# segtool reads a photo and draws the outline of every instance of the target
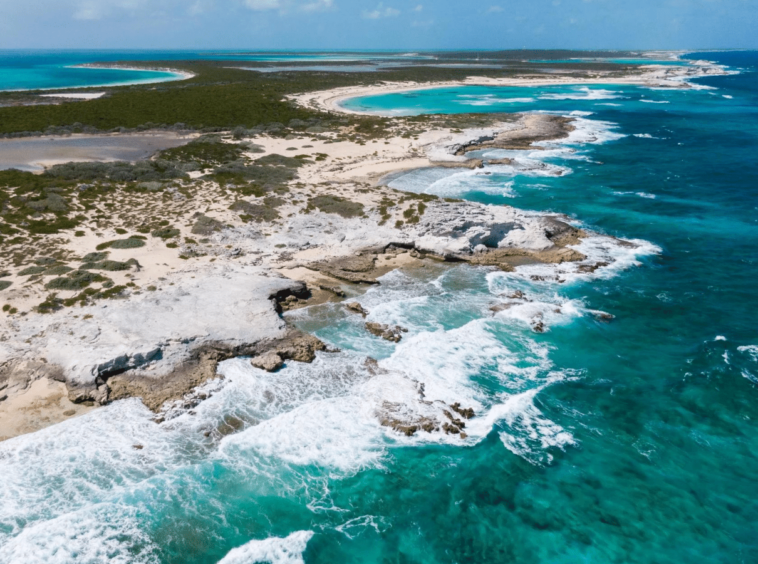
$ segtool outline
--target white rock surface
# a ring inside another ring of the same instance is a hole
[[[47,315],[32,315],[12,322],[11,335],[4,335],[0,347],[0,365],[17,359],[36,360],[43,358],[50,364],[62,367],[67,381],[74,385],[92,384],[98,376],[140,366],[152,372],[158,377],[170,371],[195,348],[207,343],[222,342],[232,345],[257,342],[263,339],[281,337],[285,331],[285,323],[276,312],[269,298],[272,294],[299,284],[288,279],[266,276],[260,267],[226,265],[197,272],[195,276],[179,273],[170,277],[159,291],[133,295],[127,300],[116,299],[99,302],[95,305],[82,308],[69,308]]]

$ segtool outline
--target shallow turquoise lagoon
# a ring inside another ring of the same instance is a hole
[[[202,51],[107,50],[0,50],[0,91],[77,88],[158,82],[177,79],[182,76],[173,72],[94,68],[79,68],[80,65],[95,63],[105,64],[125,61],[147,63],[154,61],[167,62],[185,60],[228,60],[289,63],[294,62],[370,62],[407,61],[428,58],[428,56],[393,51],[372,52],[275,52]]]
[[[504,273],[481,268],[429,266],[416,272],[393,272],[358,298],[375,321],[401,324],[410,331],[398,345],[367,336],[360,319],[331,304],[291,313],[290,320],[342,350],[308,365],[291,364],[273,375],[251,369],[244,358],[223,363],[226,385],[190,414],[158,426],[138,401],[123,401],[70,422],[0,444],[4,493],[0,513],[0,562],[321,563],[577,563],[749,563],[757,561],[758,473],[758,161],[758,53],[716,53],[698,55],[742,70],[741,74],[698,81],[701,89],[655,90],[608,85],[591,89],[447,89],[351,101],[350,106],[375,111],[547,111],[576,116],[578,128],[569,142],[509,154],[516,164],[463,172],[426,170],[396,177],[392,184],[402,189],[570,215],[577,224],[605,234],[637,241],[637,249],[600,242],[584,250],[606,256],[609,266],[590,274]],[[428,400],[458,401],[477,410],[465,440],[452,436],[401,436],[377,425],[377,402],[413,403],[422,382]],[[493,315],[491,306],[519,289],[530,302]],[[241,420],[243,430],[220,439],[205,436],[206,431]],[[547,332],[534,333],[528,320],[540,313]],[[612,323],[599,320],[598,310],[616,316]],[[367,356],[378,359],[378,367],[364,364]]]

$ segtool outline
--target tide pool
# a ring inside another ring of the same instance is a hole
[[[699,80],[700,89],[660,90],[612,85],[594,87],[438,89],[348,101],[347,106],[378,112],[550,111],[577,118],[577,129],[567,141],[508,153],[515,166],[493,165],[474,171],[428,169],[396,176],[393,187],[570,216],[576,224],[608,236],[584,240],[581,250],[608,263],[594,272],[575,273],[568,267],[524,267],[510,273],[468,266],[429,265],[410,272],[391,272],[367,292],[345,289],[369,311],[369,320],[409,328],[400,344],[387,343],[366,333],[362,319],[334,303],[291,312],[288,319],[342,351],[320,355],[313,365],[291,363],[273,375],[252,368],[244,358],[221,364],[226,383],[194,410],[158,426],[138,400],[122,401],[43,431],[1,443],[0,563],[231,563],[542,562],[729,563],[758,561],[758,485],[758,339],[756,283],[758,276],[758,52],[697,54],[740,70],[742,74]],[[466,425],[467,437],[418,433],[411,438],[378,425],[376,411],[395,406],[424,411],[422,399],[459,402],[477,413]],[[544,334],[532,330],[536,315],[545,323]],[[520,294],[512,308],[490,309]],[[633,248],[609,237],[636,241]]]

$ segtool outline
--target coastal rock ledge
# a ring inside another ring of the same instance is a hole
[[[217,378],[217,363],[232,357],[274,354],[281,359],[309,362],[326,346],[316,338],[290,328],[278,314],[276,300],[307,292],[304,283],[270,275],[250,267],[223,266],[198,277],[173,276],[173,283],[161,291],[83,308],[58,312],[45,316],[32,316],[15,323],[15,338],[0,343],[0,394],[3,398],[28,388],[37,380],[43,378],[65,383],[70,402],[102,404],[130,397],[139,397],[147,407],[156,412],[168,401],[179,399],[206,381]]]

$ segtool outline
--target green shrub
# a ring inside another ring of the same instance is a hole
[[[363,204],[345,199],[337,196],[324,195],[311,198],[308,205],[308,209],[316,208],[325,213],[331,213],[339,215],[345,218],[359,217],[363,215],[364,208]]]
[[[46,288],[53,290],[68,290],[66,291],[79,290],[85,288],[94,282],[104,282],[108,278],[83,270],[76,270],[64,277],[54,278],[46,284]]]
[[[57,294],[52,294],[48,295],[46,299],[35,308],[37,312],[44,314],[53,313],[51,312],[57,311],[63,308],[63,300],[57,297]]]
[[[180,230],[175,228],[169,227],[165,227],[152,231],[151,234],[154,237],[160,238],[165,240],[179,236],[181,234]]]
[[[12,281],[4,280],[0,280],[0,291],[4,290],[11,286],[12,285]]]
[[[210,235],[215,232],[219,231],[223,228],[223,224],[217,220],[207,216],[200,214],[197,218],[195,223],[192,229],[192,233],[198,235]]]
[[[88,262],[81,265],[79,270],[92,270],[117,271],[123,271],[130,270],[136,261],[132,260],[125,262],[110,260],[105,260],[94,262]]]
[[[172,163],[158,160],[160,161],[140,161],[133,163],[120,161],[104,163],[98,162],[73,162],[53,166],[46,170],[45,175],[53,178],[71,181],[82,181],[109,180],[115,182],[133,182],[156,181],[168,179],[183,178],[187,176],[185,172]]]
[[[67,273],[72,271],[74,269],[65,265],[58,265],[47,269],[42,274],[45,276],[60,276]]]
[[[260,185],[276,185],[283,184],[295,179],[297,175],[296,171],[291,167],[281,166],[259,166],[255,165],[247,166],[237,163],[217,167],[207,178],[215,181],[222,185],[230,184],[239,185],[251,182]]]
[[[119,249],[131,249],[143,247],[146,245],[145,241],[134,236],[127,239],[116,240],[103,243],[96,246],[97,250],[101,251],[108,248]]]
[[[66,201],[63,197],[56,193],[50,193],[43,199],[39,199],[28,201],[26,204],[27,207],[36,212],[42,212],[46,211],[55,212],[65,212],[67,209]]]
[[[106,250],[106,252],[95,252],[89,253],[82,258],[82,262],[96,262],[105,260],[109,254]]]
[[[206,167],[220,165],[238,160],[242,157],[243,149],[240,145],[223,143],[217,137],[205,136],[180,147],[173,148],[165,150],[160,153],[160,157],[168,161],[173,161],[187,163],[198,163]]]
[[[47,270],[47,267],[43,266],[33,266],[25,269],[19,272],[19,276],[29,276],[34,275],[41,274]]]
[[[276,154],[270,154],[254,160],[254,164],[261,166],[271,166],[293,168],[298,168],[304,165],[301,159],[294,157],[289,157]],[[297,148],[291,148],[295,150]]]
[[[269,222],[280,218],[279,213],[273,208],[262,205],[253,204],[246,201],[242,200],[235,203],[229,208],[234,211],[238,211],[242,213],[241,218],[244,221],[248,222],[252,221],[257,222]]]

